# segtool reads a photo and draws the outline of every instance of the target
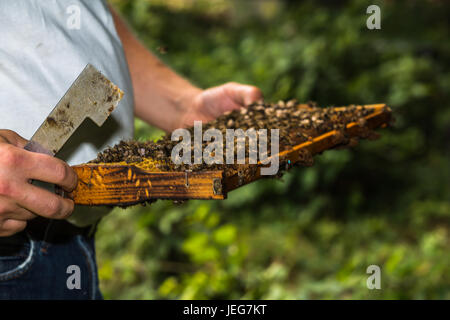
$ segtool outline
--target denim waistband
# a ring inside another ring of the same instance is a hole
[[[7,237],[0,237],[0,250],[7,250],[7,248],[22,244],[28,241],[27,234],[36,240],[40,240],[52,243],[62,243],[70,241],[76,236],[80,235],[87,238],[93,237],[96,229],[96,225],[89,226],[83,228],[75,226],[64,220],[55,220],[38,217],[27,222],[27,226],[24,231],[18,233]]]

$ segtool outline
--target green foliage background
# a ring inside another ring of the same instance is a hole
[[[294,98],[304,101],[316,101],[322,106],[357,104],[386,103],[392,107],[397,121],[392,129],[382,130],[382,138],[376,141],[363,141],[355,149],[328,151],[316,158],[316,164],[310,168],[299,168],[285,175],[280,181],[270,180],[254,183],[231,193],[226,201],[190,201],[182,205],[161,201],[146,207],[140,206],[125,210],[117,209],[101,223],[97,243],[101,287],[106,298],[144,299],[208,299],[212,298],[249,299],[357,298],[368,299],[450,298],[450,243],[449,229],[450,207],[450,27],[450,7],[446,1],[284,1],[117,0],[112,1],[142,41],[166,63],[201,87],[208,87],[231,81],[254,84],[262,89],[267,101]],[[369,4],[379,4],[382,15],[382,30],[366,29],[366,9]],[[368,290],[366,269],[370,264],[380,265],[382,274],[382,290]],[[155,139],[160,132],[136,120],[136,139]]]

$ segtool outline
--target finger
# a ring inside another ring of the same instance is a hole
[[[247,106],[262,99],[263,97],[262,93],[260,89],[254,86],[235,83],[228,83],[225,88],[227,94],[232,98],[234,102],[242,106]]]
[[[40,216],[41,216],[53,219],[65,219],[70,216],[74,208],[74,203],[72,200],[64,198],[42,188],[27,183],[20,189],[22,189],[19,195],[16,191],[13,198],[17,200],[18,205]]]
[[[6,218],[23,221],[26,221],[31,220],[37,217],[37,215],[26,209],[18,206],[14,209],[15,210],[5,215]]]
[[[2,137],[3,139],[1,140],[7,140],[4,142],[7,142],[17,147],[22,148],[28,143],[28,140],[25,139],[19,135],[15,132],[11,130],[0,130],[0,138]]]
[[[263,95],[260,89],[256,87],[252,86],[247,86],[247,88],[242,90],[246,91],[243,93],[244,97],[244,106],[247,106],[251,104],[262,100],[263,99]]]
[[[230,95],[226,91],[226,86],[219,86],[221,87],[216,87],[205,90],[202,96],[202,101],[201,105],[203,106],[202,113],[199,114],[199,116],[206,116],[207,120],[212,120],[226,112],[236,109],[240,109],[241,105],[237,104]]]
[[[3,196],[0,196],[0,214],[2,218],[10,219],[19,220],[23,221],[30,220],[36,217],[37,216],[28,210],[19,206],[14,202],[8,198]]]
[[[0,237],[5,237],[13,235],[19,232],[24,230],[26,228],[27,222],[25,221],[10,219],[5,219],[0,227]]]
[[[23,167],[27,168],[24,172],[27,179],[32,179],[50,183],[58,185],[67,191],[71,191],[77,186],[77,176],[75,172],[68,164],[61,160],[44,154],[35,153],[23,150],[23,152],[27,153],[27,160]]]

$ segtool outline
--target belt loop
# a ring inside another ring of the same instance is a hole
[[[91,225],[89,230],[87,234],[87,237],[90,238],[95,234],[97,227],[101,219],[98,219],[95,223]]]

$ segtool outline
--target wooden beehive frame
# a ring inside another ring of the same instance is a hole
[[[244,165],[251,172],[243,177],[237,174],[225,178],[224,171],[176,172],[153,172],[147,171],[133,165],[103,164],[84,164],[73,167],[78,176],[78,184],[76,189],[68,195],[78,205],[110,205],[125,206],[157,199],[171,199],[175,200],[194,199],[225,199],[228,192],[263,177],[258,166]],[[292,165],[300,160],[305,150],[314,155],[337,146],[341,143],[337,138],[341,133],[334,130],[318,136],[309,141],[291,147],[282,151],[278,155],[279,159]],[[355,122],[347,124],[345,132],[348,137],[361,137],[367,129],[373,129],[387,126],[391,119],[391,110],[383,104],[358,106],[375,110],[365,117],[366,123],[364,127]]]

